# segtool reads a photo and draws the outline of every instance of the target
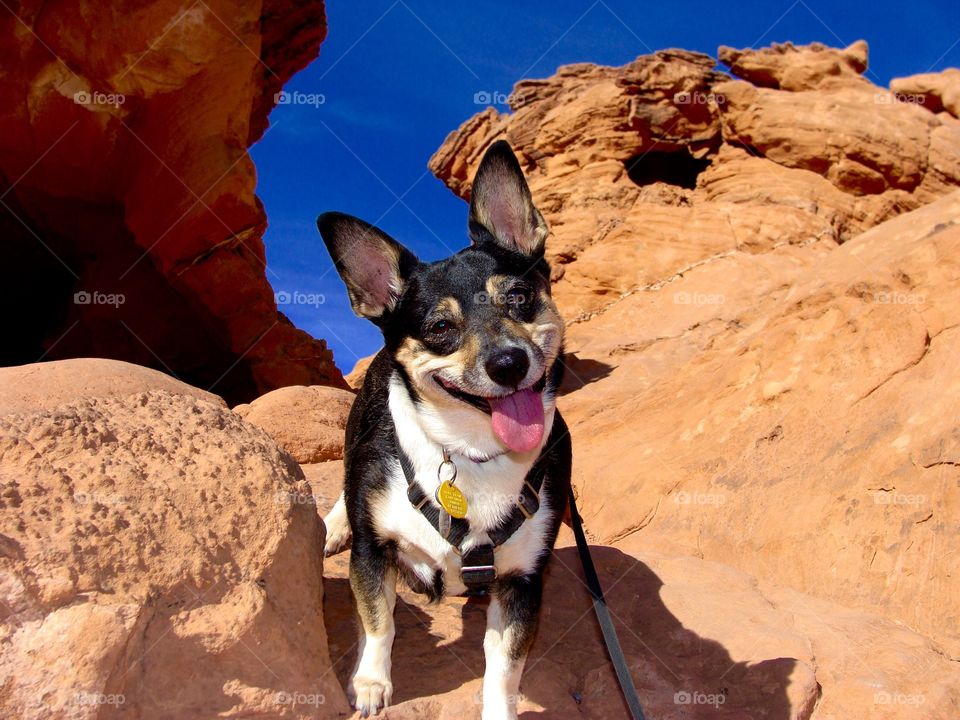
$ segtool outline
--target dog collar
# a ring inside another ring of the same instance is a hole
[[[430,502],[430,498],[415,480],[415,473],[411,460],[403,450],[394,432],[395,449],[408,486],[407,493],[409,501],[454,548],[461,557],[461,578],[467,589],[467,595],[485,595],[496,578],[493,559],[495,548],[507,541],[522,525],[524,521],[533,517],[540,507],[539,493],[544,480],[545,462],[542,456],[535,462],[526,477],[510,514],[498,525],[487,532],[490,543],[474,547],[463,553],[461,546],[470,529],[469,520],[449,517],[449,522],[441,521],[441,508]]]

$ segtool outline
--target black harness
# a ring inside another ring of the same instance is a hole
[[[506,520],[488,532],[490,543],[474,547],[464,554],[459,547],[469,531],[469,523],[464,519],[452,518],[446,536],[440,530],[440,507],[429,502],[429,498],[415,481],[415,474],[410,459],[403,451],[395,433],[394,438],[399,460],[408,485],[407,495],[410,501],[462,557],[461,578],[467,590],[464,594],[469,596],[486,595],[497,577],[494,562],[494,549],[509,538],[527,519],[532,518],[539,508],[539,493],[543,483],[545,472],[544,457],[540,457],[528,473],[513,510]],[[619,642],[616,632],[591,555],[571,487],[569,495],[572,523],[578,550],[595,610],[609,655],[632,719],[645,720],[645,716],[632,679],[627,661]]]
[[[401,447],[395,433],[395,444],[401,467],[408,485],[407,496],[411,503],[452,546],[461,557],[461,580],[467,588],[465,595],[486,595],[496,578],[494,559],[495,548],[503,544],[520,528],[524,521],[533,517],[540,507],[539,495],[545,475],[545,464],[542,455],[535,463],[526,477],[513,509],[503,522],[486,532],[491,543],[475,546],[463,554],[461,546],[470,529],[469,522],[465,519],[451,518],[446,536],[440,529],[440,508],[437,504],[430,502],[430,498],[415,480],[415,473],[411,461]]]

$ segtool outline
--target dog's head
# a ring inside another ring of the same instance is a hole
[[[421,263],[410,251],[372,225],[342,213],[326,213],[318,219],[319,230],[349,293],[354,312],[381,327],[387,351],[393,359],[420,413],[470,436],[466,444],[479,455],[508,451],[527,452],[542,445],[545,411],[552,412],[564,326],[551,297],[549,267],[543,256],[547,227],[532,198],[518,162],[507,142],[500,141],[488,148],[474,179],[469,215],[471,246],[437,263]]]

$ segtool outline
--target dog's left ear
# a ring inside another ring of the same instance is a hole
[[[337,269],[347,288],[353,310],[359,316],[367,318],[379,325],[394,308],[403,294],[406,281],[419,262],[416,256],[384,232],[364,221],[343,213],[327,212],[317,218],[318,228]]]
[[[543,255],[548,228],[541,214],[534,205],[531,194],[518,161],[508,143],[502,140],[494,143],[486,152],[478,169],[472,188],[469,221],[469,233],[474,243],[492,241],[503,247],[527,256],[538,257]]]

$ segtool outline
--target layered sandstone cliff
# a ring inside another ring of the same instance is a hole
[[[891,92],[864,79],[868,51],[862,41],[842,50],[784,45],[757,51],[719,50],[735,79],[714,71],[714,59],[686,51],[661,51],[618,68],[578,65],[563,67],[552,78],[518,82],[509,114],[486,109],[449,135],[429,166],[455,193],[469,198],[468,180],[489,141],[505,136],[522,156],[536,201],[552,228],[547,252],[555,264],[555,296],[568,319],[568,393],[559,401],[575,436],[575,479],[590,530],[597,541],[637,540],[642,546],[727,562],[759,576],[826,599],[882,613],[934,639],[953,657],[960,655],[960,529],[957,419],[960,405],[955,369],[960,323],[960,126],[955,107],[956,71],[895,81]]]

